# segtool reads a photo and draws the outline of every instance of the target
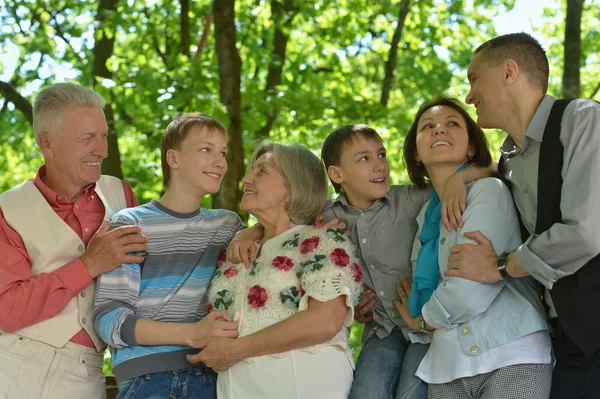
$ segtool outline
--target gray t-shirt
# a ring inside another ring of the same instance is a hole
[[[374,334],[381,339],[387,337],[395,326],[400,327],[408,340],[408,329],[395,308],[392,301],[398,297],[395,286],[402,276],[412,276],[410,257],[413,241],[417,227],[416,218],[425,202],[429,199],[431,192],[429,188],[423,190],[411,185],[391,186],[386,196],[378,200],[367,210],[363,211],[350,205],[344,195],[340,195],[334,200],[327,203],[324,212],[325,220],[336,218],[345,223],[352,234],[351,238],[360,250],[358,256],[363,262],[364,287],[371,289],[376,295],[373,320],[366,325],[363,334],[363,343]]]

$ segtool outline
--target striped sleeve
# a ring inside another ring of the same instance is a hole
[[[97,281],[94,311],[94,326],[98,334],[108,345],[118,348],[136,345],[135,332],[135,325],[139,317],[135,314],[140,291],[141,271],[140,264],[132,263],[126,263],[98,277]],[[111,229],[138,223],[125,212],[118,212],[111,221]]]

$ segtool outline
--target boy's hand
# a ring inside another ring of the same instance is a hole
[[[318,228],[322,228],[327,229],[329,228],[343,230],[347,227],[345,223],[340,221],[336,218],[334,218],[329,221],[325,223],[325,219],[323,215],[319,215],[316,219],[315,223],[315,227]]]
[[[188,335],[188,340],[200,340],[212,337],[219,337],[236,338],[238,335],[237,325],[229,316],[226,310],[223,309],[209,313],[206,317],[199,321],[191,324],[192,326]]]
[[[375,296],[374,292],[369,289],[365,288],[364,292],[359,302],[354,309],[354,317],[357,322],[365,324],[373,319],[373,314],[372,310],[375,304],[374,300]]]
[[[230,243],[227,249],[227,261],[233,264],[244,263],[245,267],[249,268],[251,264],[256,258],[256,243],[252,238],[244,236],[244,230],[238,233]]]
[[[463,227],[462,215],[466,208],[466,195],[467,197],[466,185],[461,174],[456,173],[447,180],[441,200],[441,215],[443,223],[448,231],[456,230],[460,227]]]

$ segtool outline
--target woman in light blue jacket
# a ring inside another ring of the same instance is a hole
[[[424,188],[427,178],[434,187],[431,198],[418,217],[419,228],[413,249],[413,257],[417,261],[412,281],[405,279],[398,286],[399,299],[395,304],[401,316],[412,330],[411,339],[415,342],[432,343],[415,375],[429,384],[428,398],[512,398],[549,398],[552,373],[551,347],[545,313],[540,300],[540,288],[533,278],[512,279],[508,276],[495,284],[482,284],[459,278],[446,278],[451,247],[456,244],[475,243],[473,231],[482,232],[493,244],[499,258],[500,273],[504,254],[513,250],[521,244],[519,224],[510,192],[500,180],[493,178],[483,179],[467,185],[467,199],[462,228],[448,232],[440,221],[439,197],[449,176],[470,163],[486,167],[492,162],[484,134],[456,99],[441,96],[420,108],[405,141],[404,155],[410,177],[415,184]]]

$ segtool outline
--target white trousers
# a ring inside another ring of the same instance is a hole
[[[105,378],[102,371],[103,359],[103,353],[99,353],[94,349],[71,343],[67,343],[64,348],[58,349],[49,345],[13,334],[0,333],[0,399],[106,399]]]
[[[288,356],[281,358],[266,356],[260,358],[256,363],[240,362],[225,372],[219,372],[217,383],[217,399],[224,399],[323,399],[347,399],[353,380],[353,368],[344,351],[339,346],[326,346],[321,348],[315,354],[300,350],[291,351]]]

